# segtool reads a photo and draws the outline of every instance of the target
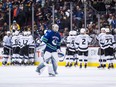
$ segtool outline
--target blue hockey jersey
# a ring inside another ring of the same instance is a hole
[[[43,35],[42,41],[47,44],[46,45],[45,51],[54,52],[56,52],[58,48],[59,49],[60,49],[61,41],[61,37],[59,33],[57,32],[52,31],[54,30],[48,30],[44,36]]]

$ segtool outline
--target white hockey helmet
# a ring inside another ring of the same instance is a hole
[[[101,28],[101,33],[105,33],[105,29],[107,28]]]
[[[105,28],[105,32],[107,33],[111,31],[110,30],[109,28]]]
[[[18,35],[19,33],[19,31],[15,31],[15,35]]]
[[[105,29],[106,28],[101,28],[101,31],[104,31]]]
[[[15,32],[13,32],[12,35],[13,37],[15,34]]]
[[[70,37],[72,34],[73,36],[77,34],[77,32],[73,30],[74,31],[70,31],[69,33]]]
[[[56,24],[53,24],[52,26],[52,30],[56,32],[58,32],[59,28],[60,27]]]
[[[8,31],[5,33],[9,34],[12,32]]]
[[[72,31],[70,31],[69,33],[70,37],[72,35]]]
[[[73,35],[77,35],[77,31],[73,31]]]
[[[85,33],[86,31],[86,29],[85,28],[81,28],[80,33]]]
[[[24,36],[27,36],[28,34],[27,30],[26,32],[25,30],[23,33]]]
[[[31,32],[29,31],[27,31],[27,35],[31,35]]]

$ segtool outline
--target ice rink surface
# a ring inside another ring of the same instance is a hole
[[[116,87],[116,69],[112,69],[108,70],[109,69],[104,69],[90,68],[90,67],[86,69],[80,69],[77,67],[73,67],[69,68],[61,67],[58,68],[58,75],[55,77],[50,77],[48,76],[47,67],[41,76],[37,74],[39,73],[35,72],[37,66],[1,66],[0,69],[0,87]]]

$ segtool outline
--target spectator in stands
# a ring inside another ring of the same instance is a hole
[[[10,28],[11,32],[13,32],[17,30],[19,31],[20,30],[20,26],[19,25],[16,21],[15,19],[13,22],[13,23]]]
[[[18,5],[16,5],[13,10],[13,20],[16,20],[17,22],[17,17],[19,13],[19,9]]]
[[[0,5],[0,30],[2,30],[3,25],[6,21],[7,24],[9,24],[9,7],[11,7],[11,21],[16,20],[19,25],[20,26],[19,28],[17,27],[19,26],[15,27],[19,29],[15,29],[19,31],[21,26],[22,31],[25,26],[31,26],[32,22],[32,5],[34,2],[34,8],[35,12],[34,17],[35,18],[34,21],[35,21],[37,25],[37,29],[33,31],[35,32],[35,38],[38,36],[39,28],[41,32],[41,28],[44,29],[50,29],[52,22],[53,24],[52,9],[52,0],[1,0]],[[101,15],[100,13],[100,27],[111,26],[110,28],[114,31],[116,27],[116,23],[115,22],[116,18],[114,16],[116,13],[116,8],[115,10],[116,4],[116,0],[86,0],[87,4],[87,26],[90,31],[90,34],[95,34],[98,32],[98,28],[96,28],[96,25],[98,25],[98,18],[96,12],[93,10],[95,9],[100,12],[103,14]],[[55,23],[57,23],[58,24],[60,29],[59,30],[63,38],[65,35],[67,35],[70,30],[70,4],[68,3],[64,0],[55,0]],[[84,11],[83,7],[84,3],[83,5],[84,0],[77,0],[77,2],[73,3],[73,22],[72,26],[74,30],[76,30],[82,27],[84,27],[84,15],[83,11]],[[90,23],[91,22],[93,23],[92,26],[88,26]],[[13,30],[13,29],[12,24],[10,29]],[[91,5],[93,5],[92,6],[88,6]],[[93,6],[93,8],[91,7]]]
[[[99,9],[97,0],[91,0],[91,3],[92,7],[98,11],[98,9]]]
[[[1,41],[3,37],[4,37],[6,33],[9,29],[9,27],[5,21],[4,25],[2,25],[2,27],[0,31],[0,41]]]
[[[26,14],[26,25],[31,25],[31,20],[32,22],[31,18],[32,20],[32,0],[26,0],[25,6],[25,10],[24,10]]]
[[[112,16],[114,15],[110,14],[109,15],[109,16],[107,20],[109,24],[110,26],[112,21],[113,21]]]
[[[20,0],[12,0],[13,7],[14,6],[18,6],[20,4]]]
[[[4,17],[4,23],[7,22],[5,23],[9,24],[9,7],[7,5],[4,9],[4,13],[3,11]]]
[[[0,10],[2,13],[4,9],[3,8],[3,4],[4,3],[0,2]]]
[[[75,9],[74,14],[76,21],[76,25],[78,29],[81,28],[82,28],[82,22],[84,13],[83,13],[82,9],[78,6],[76,6],[76,11]]]
[[[98,11],[102,12],[100,13],[105,13],[106,11],[105,3],[103,1],[105,0],[98,0]]]
[[[5,9],[10,8],[8,7],[12,8],[12,4],[10,0],[6,0],[6,2],[4,2],[3,7]]]
[[[116,17],[114,15],[112,18],[111,24],[111,28],[114,28],[112,29],[116,28]]]
[[[0,30],[2,28],[4,21],[4,13],[0,11]]]
[[[40,8],[38,8],[35,14],[35,19],[37,24],[41,22],[42,22],[43,18],[42,9]]]
[[[33,35],[34,39],[34,40],[38,38],[39,36],[40,38],[39,30],[35,22],[34,23],[34,31],[33,29],[34,37]]]
[[[40,27],[39,32],[40,36],[43,36],[44,35],[44,31],[45,29],[43,24],[41,24]]]
[[[2,28],[2,32],[4,32],[9,31],[9,27],[7,23],[5,22]]]
[[[70,19],[68,17],[64,16],[62,20],[61,18],[61,29],[59,30],[62,34],[65,30],[65,29],[69,29],[67,30],[70,31]]]
[[[23,4],[20,4],[19,7],[19,12],[17,16],[17,21],[22,28],[26,23],[25,24],[26,20],[25,17],[26,19],[26,14],[24,10]]]

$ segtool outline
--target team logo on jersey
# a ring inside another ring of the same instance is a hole
[[[54,45],[58,45],[58,42],[59,38],[55,36],[51,37],[53,38],[52,43]]]
[[[52,43],[53,45],[57,45],[57,41],[55,40],[53,40]]]

